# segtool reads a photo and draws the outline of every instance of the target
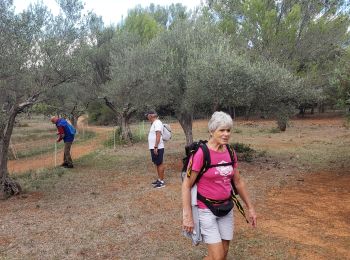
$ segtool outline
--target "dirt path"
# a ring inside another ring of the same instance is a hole
[[[265,207],[271,211],[273,209],[274,214],[265,211],[261,224],[266,231],[272,234],[305,246],[308,250],[293,250],[298,259],[329,259],[329,252],[332,252],[334,259],[350,259],[349,243],[350,221],[349,215],[350,211],[350,170],[339,172],[319,172],[313,173],[302,178],[282,189],[273,189],[268,193]]]
[[[149,162],[149,155],[144,153],[147,148],[146,143],[122,147],[114,151],[107,149],[92,162],[86,162],[61,177],[50,189],[34,191],[0,202],[0,259],[192,259],[202,259],[206,251],[205,246],[193,247],[180,235],[181,217],[181,187],[178,173],[180,168],[179,153],[183,146],[183,136],[175,136],[174,140],[167,144],[167,188],[156,191],[148,184],[154,176],[154,168]],[[252,230],[237,213],[235,238],[230,248],[229,259],[303,259],[307,260],[350,259],[350,185],[350,177],[349,162],[337,157],[334,163],[319,171],[310,168],[306,165],[296,165],[295,156],[288,158],[282,157],[262,158],[250,163],[240,162],[240,168],[255,201],[258,214],[258,229]],[[332,147],[344,149],[350,142],[349,131],[342,127],[342,119],[328,119],[298,120],[292,121],[293,129],[287,134],[275,134],[271,138],[265,134],[258,135],[261,125],[268,129],[275,127],[275,122],[266,120],[238,122],[236,127],[246,130],[247,125],[254,130],[253,135],[233,134],[236,139],[245,143],[250,142],[257,147],[291,151],[306,144],[306,148],[316,148],[309,153]],[[93,127],[97,135],[91,142],[78,144],[73,147],[74,159],[101,147],[102,141],[106,139],[110,129]],[[52,155],[43,158],[12,162],[17,172],[51,166],[53,162]],[[206,121],[195,121],[194,132],[206,134]],[[177,133],[182,133],[179,125],[175,124],[172,129]],[[298,150],[298,153],[307,155],[310,150]],[[322,156],[321,152],[314,156]]]
[[[52,154],[48,154],[30,157],[29,159],[25,158],[16,160],[12,160],[8,162],[8,168],[11,173],[16,173],[16,174],[24,172],[31,170],[37,170],[37,169],[53,167],[55,166],[55,155],[53,152]],[[106,127],[102,127],[90,126],[88,131],[92,131],[96,133],[96,136],[92,139],[82,143],[72,145],[71,153],[74,160],[85,155],[90,153],[95,150],[102,147],[104,141],[108,139],[108,134],[112,132],[112,128]],[[56,162],[59,166],[62,162],[63,155],[63,151],[61,148],[57,153]]]

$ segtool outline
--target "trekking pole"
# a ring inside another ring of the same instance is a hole
[[[144,135],[145,131],[145,123],[143,119],[142,121],[142,135]]]
[[[116,128],[115,126],[113,133],[113,139],[114,145],[113,143],[114,147],[114,150],[116,150]]]
[[[55,145],[54,154],[54,165],[56,168],[57,164],[57,143],[55,140],[55,144],[54,147]]]

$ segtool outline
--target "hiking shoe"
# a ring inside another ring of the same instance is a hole
[[[59,166],[64,167],[65,167],[69,164],[63,163]]]
[[[74,166],[72,165],[65,165],[64,168],[74,168]]]
[[[165,186],[165,182],[164,181],[160,181],[153,187],[156,188],[164,188]]]
[[[161,181],[158,179],[154,181],[153,180],[152,185],[156,185]]]

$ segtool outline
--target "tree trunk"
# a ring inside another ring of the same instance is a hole
[[[177,117],[182,128],[185,134],[186,138],[186,145],[191,144],[193,141],[192,125],[193,123],[193,115],[188,113],[181,113],[181,114],[177,116]]]
[[[121,112],[120,116],[121,132],[122,141],[123,140],[130,142],[132,141],[132,135],[129,122],[132,116],[136,111],[136,109],[130,106],[132,105],[128,104],[124,107],[122,114]]]
[[[235,120],[236,116],[235,106],[234,108],[234,106],[230,106],[229,109],[229,113],[233,120]]]
[[[136,112],[136,109],[134,108],[128,103],[124,106],[123,111],[120,113],[116,107],[109,101],[107,97],[104,97],[105,102],[108,107],[113,111],[116,116],[117,114],[118,121],[120,125],[121,131],[121,136],[122,140],[129,142],[133,141],[132,140],[132,134],[129,125],[129,121],[132,115],[132,114]]]
[[[324,104],[320,104],[318,109],[319,111],[319,113],[325,113],[325,105]]]
[[[16,116],[17,116],[18,112],[16,107],[12,107],[11,111],[10,109],[8,120],[5,126],[2,130],[0,134],[0,191],[0,197],[4,198],[10,196],[19,194],[21,191],[21,186],[16,182],[9,177],[8,168],[8,156],[10,141],[13,130],[14,125]]]
[[[129,143],[130,142],[132,141],[132,134],[129,125],[129,120],[123,113],[121,117],[120,118],[121,136],[122,140],[123,140]]]
[[[245,113],[245,120],[249,120],[250,115],[251,111],[251,106],[247,107],[246,106]]]
[[[286,121],[282,121],[278,120],[277,123],[279,130],[283,132],[286,131],[287,123]]]

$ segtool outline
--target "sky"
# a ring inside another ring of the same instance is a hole
[[[146,7],[153,3],[156,5],[167,6],[171,5],[173,3],[180,3],[187,7],[188,9],[192,9],[200,5],[202,0],[82,0],[85,4],[85,9],[94,11],[97,15],[102,16],[105,25],[117,24],[121,21],[122,17],[126,17],[128,10],[133,8],[138,5],[141,5],[142,7]],[[16,12],[20,12],[25,9],[26,9],[29,4],[32,3],[38,2],[38,0],[15,0],[13,1],[16,11]],[[55,0],[42,0],[45,5],[49,7],[54,15],[58,15],[58,7]]]

